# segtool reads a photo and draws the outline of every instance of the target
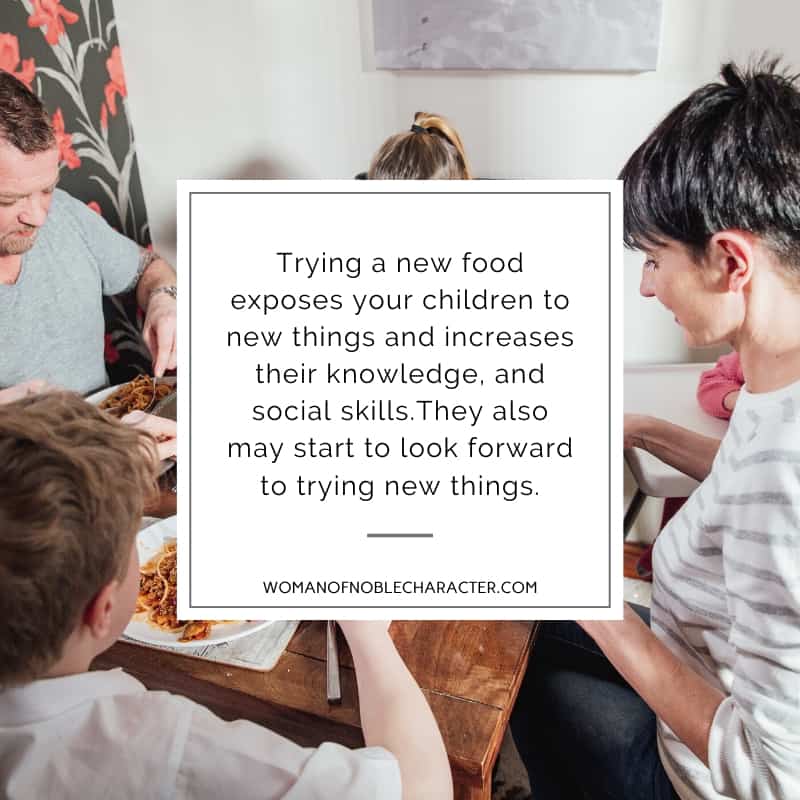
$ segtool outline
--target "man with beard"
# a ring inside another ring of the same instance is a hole
[[[135,289],[139,306],[145,311],[144,338],[153,358],[155,376],[176,365],[176,275],[164,260],[112,229],[104,220],[79,201],[56,188],[59,175],[59,152],[52,124],[40,100],[11,74],[0,71],[0,389],[31,381],[30,391],[40,390],[42,381],[84,393],[103,386],[107,381],[104,360],[104,324],[101,297]]]

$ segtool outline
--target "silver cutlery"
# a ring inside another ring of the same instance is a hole
[[[336,624],[334,620],[328,620],[326,624],[326,668],[327,690],[327,700],[330,705],[337,705],[341,703],[342,697],[341,693],[340,672],[337,641]]]
[[[142,410],[146,413],[150,412],[157,403],[157,384],[158,378],[152,375],[152,392],[151,399],[147,406]]]

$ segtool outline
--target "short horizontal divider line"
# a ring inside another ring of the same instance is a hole
[[[434,534],[432,533],[367,533],[366,538],[433,538]]]

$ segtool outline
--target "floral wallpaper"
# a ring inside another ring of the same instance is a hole
[[[132,127],[127,109],[127,90],[112,0],[0,0],[0,68],[13,74],[39,95],[50,113],[59,146],[61,162],[59,186],[103,216],[113,227],[148,248],[150,236],[136,157]],[[139,333],[142,320],[133,295],[105,299],[107,366],[112,384],[127,380],[138,372],[150,371],[150,358]]]

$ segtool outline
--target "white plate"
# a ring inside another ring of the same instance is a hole
[[[180,632],[171,632],[159,629],[146,621],[143,615],[137,615],[128,625],[124,632],[125,637],[150,644],[186,649],[195,648],[231,641],[254,633],[270,625],[273,621],[246,621],[223,623],[212,626],[209,637],[201,640],[189,642],[179,642]],[[159,521],[141,530],[136,538],[140,563],[144,564],[158,552],[166,541],[177,539],[177,518],[173,516]]]

